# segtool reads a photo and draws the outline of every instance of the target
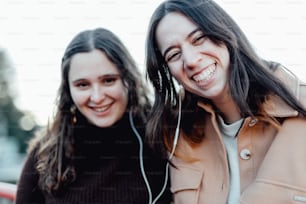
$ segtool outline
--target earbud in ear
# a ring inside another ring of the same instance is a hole
[[[185,90],[183,86],[181,84],[179,88],[179,93],[178,93],[181,99],[184,99],[185,95]]]

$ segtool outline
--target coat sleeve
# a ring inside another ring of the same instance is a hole
[[[21,174],[17,184],[17,191],[15,204],[43,204],[45,203],[43,194],[41,191],[38,186],[38,178],[39,178],[37,170],[35,168],[35,160],[34,153],[32,152],[30,153],[29,153],[25,161],[25,163],[21,172]]]
[[[275,71],[274,70],[274,75],[282,81],[297,98],[302,105],[306,108],[306,82],[301,80],[293,73],[289,70],[283,66],[279,65]]]

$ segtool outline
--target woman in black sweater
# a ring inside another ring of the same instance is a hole
[[[119,38],[110,31],[102,28],[84,31],[75,36],[67,47],[62,60],[62,79],[57,100],[57,107],[54,120],[49,126],[34,137],[29,146],[29,152],[18,183],[16,204],[96,204],[100,203],[107,204],[115,203],[122,204],[171,203],[171,197],[167,187],[164,192],[165,165],[166,161],[149,149],[141,137],[144,133],[147,114],[151,107],[147,93],[147,89],[133,59]]]

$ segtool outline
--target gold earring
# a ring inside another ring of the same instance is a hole
[[[72,107],[71,105],[70,111],[72,115],[72,124],[76,124],[77,120],[76,113],[76,107],[74,104]]]

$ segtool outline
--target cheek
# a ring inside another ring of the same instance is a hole
[[[86,103],[84,102],[88,99],[87,98],[86,94],[80,92],[73,89],[70,91],[72,99],[75,104],[81,104]]]
[[[228,71],[230,64],[230,55],[228,51],[228,50],[225,45],[221,47],[219,52],[219,56],[220,56],[222,62],[221,62],[223,67]]]
[[[181,64],[180,66],[177,62],[175,65],[171,65],[171,68],[169,65],[169,69],[172,76],[180,83],[182,83],[183,82],[185,77],[186,77],[186,74],[181,66]]]
[[[177,61],[178,62],[173,62],[169,64],[168,65],[170,73],[174,76],[179,76],[179,73],[182,72],[182,66],[181,64],[183,63],[181,63]]]
[[[112,98],[123,102],[123,103],[127,103],[125,102],[128,101],[128,89],[122,84],[117,84],[117,85],[111,88],[106,91],[105,90],[105,94]]]
[[[127,105],[128,103],[128,91],[125,87],[124,90],[121,95],[121,98],[124,104]]]

